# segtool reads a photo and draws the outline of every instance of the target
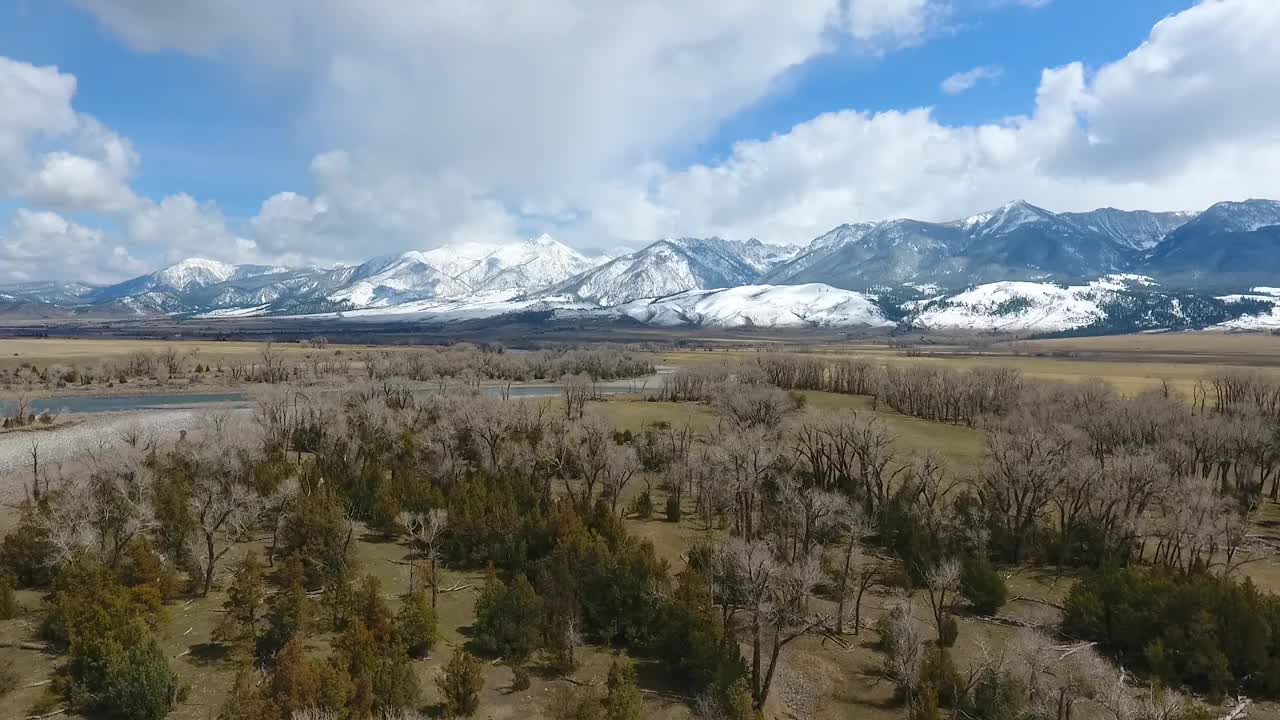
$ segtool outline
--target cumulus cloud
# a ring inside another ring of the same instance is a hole
[[[843,44],[875,52],[918,42],[945,4],[942,0],[756,0],[726,4],[717,0],[659,0],[655,2],[600,2],[593,0],[426,2],[399,0],[303,0],[198,2],[194,0],[81,0],[101,21],[140,48],[252,57],[290,73],[309,90],[308,120],[329,146],[349,148],[399,171],[443,167],[481,185],[504,193],[526,193],[550,185],[594,181],[674,148],[687,147],[706,137],[718,123],[763,97],[786,71]]]
[[[314,157],[307,188],[282,188],[247,222],[226,218],[216,205],[180,194],[157,201],[135,196],[128,187],[140,163],[126,140],[71,109],[76,79],[58,70],[0,60],[0,104],[15,110],[0,116],[0,195],[68,212],[85,207],[117,217],[120,230],[95,246],[125,246],[132,255],[170,259],[193,253],[235,261],[331,262],[458,241],[511,239],[547,230],[582,247],[640,246],[664,235],[718,234],[800,244],[842,222],[900,217],[946,220],[1022,197],[1057,211],[1109,206],[1160,209],[1201,208],[1219,199],[1280,195],[1280,96],[1270,90],[1280,70],[1280,6],[1270,0],[1208,0],[1160,22],[1133,53],[1093,69],[1076,62],[1045,70],[1025,114],[982,124],[946,124],[929,108],[834,110],[767,138],[738,142],[724,159],[680,168],[665,162],[771,91],[789,70],[839,46],[874,54],[924,41],[942,20],[949,3],[926,0],[807,0],[728,7],[718,2],[605,3],[559,0],[527,6],[488,0],[469,3],[332,0],[204,3],[193,0],[79,0],[108,27],[142,50],[179,50],[290,77],[307,87],[306,121],[333,150]],[[959,92],[996,74],[986,66],[949,78],[942,87]]]
[[[149,201],[126,218],[126,236],[132,245],[147,249],[170,263],[193,255],[233,262],[253,262],[259,257],[255,240],[238,236],[230,230],[220,209],[213,203],[201,203],[185,193],[165,197],[158,203]]]
[[[123,246],[111,246],[102,231],[79,225],[52,211],[36,211],[20,208],[15,213],[8,231],[0,236],[0,281],[9,282],[56,279],[92,282],[110,281],[142,271],[144,266],[133,258]],[[48,260],[53,256],[60,261],[52,267]]]
[[[127,185],[138,164],[138,157],[129,142],[90,116],[76,113],[71,104],[77,85],[75,77],[48,66],[40,67],[0,57],[0,132],[0,197],[10,197],[61,210],[119,212],[130,208],[137,200]],[[56,149],[37,150],[51,146]]]
[[[999,79],[1003,73],[1002,69],[998,66],[992,65],[985,65],[961,72],[956,73],[943,80],[940,87],[945,94],[955,95],[968,91],[983,81],[993,81]]]
[[[1030,114],[984,125],[947,125],[928,108],[880,112],[841,111],[824,114],[766,140],[739,142],[723,162],[650,173],[644,182],[625,183],[602,190],[591,203],[596,237],[631,224],[659,234],[714,234],[802,243],[842,222],[900,217],[951,220],[1020,196],[1055,210],[1082,210],[1105,206],[1159,209],[1198,209],[1221,199],[1280,196],[1280,128],[1272,120],[1280,110],[1280,96],[1267,91],[1280,71],[1280,47],[1268,40],[1280,30],[1280,6],[1268,0],[1210,0],[1159,22],[1141,47],[1090,75],[1079,62],[1044,71]]]

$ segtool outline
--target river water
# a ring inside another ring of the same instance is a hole
[[[62,396],[29,400],[30,412],[37,415],[46,412],[58,414],[89,414],[197,407],[217,404],[252,405],[252,396],[246,392],[213,392],[209,393],[179,393],[135,395],[85,396]],[[513,385],[508,389],[492,385],[483,385],[480,390],[490,395],[500,396],[507,392],[510,398],[533,398],[558,396],[562,390],[559,383]],[[669,368],[659,368],[658,373],[650,377],[600,383],[597,387],[606,395],[654,390],[661,386],[661,376],[669,372]],[[0,416],[6,416],[14,410],[13,401],[0,401]],[[426,395],[435,391],[428,389],[417,389],[414,394]]]

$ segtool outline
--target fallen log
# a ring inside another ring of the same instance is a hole
[[[1225,715],[1218,720],[1243,720],[1248,717],[1248,711],[1252,701],[1250,699],[1242,697],[1238,699],[1237,704]]]
[[[1052,607],[1061,610],[1065,610],[1063,605],[1044,599],[1020,595],[1016,595],[1009,599],[1012,601],[1022,601],[1040,604]]]
[[[984,622],[1007,627],[1027,628],[1036,629],[1044,627],[1044,624],[1030,622],[1022,619],[1009,616],[979,616],[975,615],[968,619],[980,622]]]
[[[51,648],[47,643],[23,641],[0,641],[0,647],[13,648],[37,651],[49,651]]]

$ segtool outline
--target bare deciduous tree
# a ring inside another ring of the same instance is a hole
[[[442,508],[434,508],[425,513],[400,513],[399,521],[410,535],[420,554],[430,565],[430,574],[429,581],[431,588],[432,608],[436,607],[438,590],[438,570],[439,542],[448,525],[448,511]]]

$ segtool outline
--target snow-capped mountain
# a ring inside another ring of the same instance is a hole
[[[1159,213],[1108,208],[1082,213],[1054,213],[1020,200],[958,221],[939,223],[906,219],[842,225],[800,247],[707,238],[666,238],[623,256],[591,258],[545,235],[518,243],[470,243],[377,258],[352,267],[302,268],[228,264],[195,257],[113,286],[95,287],[80,283],[28,283],[0,287],[0,313],[36,317],[151,315],[214,317],[288,316],[376,318],[445,322],[520,313],[527,317],[594,317],[669,326],[759,327],[878,327],[892,324],[928,331],[1047,333],[1196,327],[1269,328],[1280,323],[1280,294],[1261,291],[1280,282],[1280,201],[1222,202],[1201,213]]]
[[[1217,286],[1273,282],[1276,269],[1280,267],[1280,202],[1269,200],[1248,200],[1243,202],[1225,202],[1216,204],[1170,233],[1144,263],[1151,273],[1188,285]]]
[[[908,220],[896,220],[887,222],[843,225],[817,239],[793,258],[764,276],[763,282],[775,284],[821,283],[849,289],[864,289],[884,285],[895,285],[913,282],[938,282],[937,278],[962,271],[961,266],[948,267],[951,250],[962,238],[960,231],[951,226]]]
[[[964,219],[942,223],[900,220],[841,226],[813,241],[793,259],[763,278],[773,283],[820,282],[850,289],[865,289],[886,284],[931,283],[952,289],[999,281],[1082,281],[1112,273],[1140,272],[1175,281],[1178,267],[1166,268],[1161,259],[1178,238],[1192,238],[1191,245],[1213,235],[1212,241],[1187,253],[1201,262],[1218,249],[1230,257],[1233,243],[1267,246],[1266,238],[1245,238],[1246,232],[1259,232],[1280,223],[1280,203],[1269,201],[1221,203],[1203,213],[1128,211],[1107,208],[1081,213],[1054,213],[1021,200]],[[1240,252],[1239,256],[1255,258],[1257,253]]]
[[[236,265],[200,258],[188,258],[172,265],[113,286],[104,287],[93,293],[96,298],[104,300],[135,296],[153,292],[166,293],[178,293],[227,281],[236,274]]]
[[[714,238],[669,238],[657,242],[639,251],[616,258],[600,266],[555,285],[547,290],[547,295],[562,295],[604,306],[612,306],[643,298],[663,297],[691,290],[733,287],[751,283],[775,264],[789,257],[795,249],[766,245],[757,241],[737,242]]]

